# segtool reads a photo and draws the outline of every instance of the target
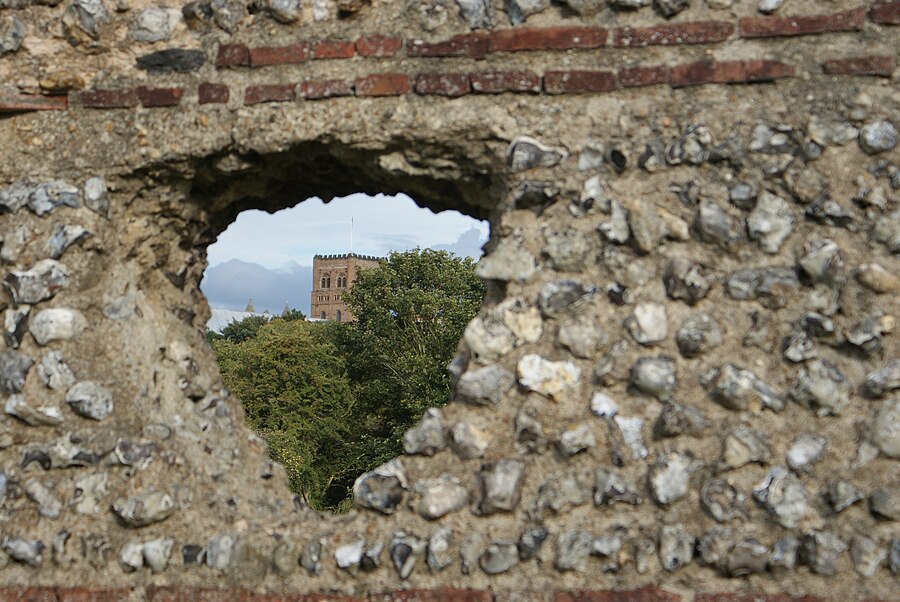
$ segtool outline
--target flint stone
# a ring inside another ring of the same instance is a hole
[[[30,357],[20,352],[9,349],[0,351],[0,392],[7,394],[18,393],[22,391],[27,375],[34,362]]]
[[[143,543],[138,541],[132,541],[123,545],[119,555],[119,561],[123,569],[127,572],[133,572],[139,570],[144,567],[143,547]]]
[[[894,397],[883,402],[876,414],[872,427],[872,441],[885,456],[896,459],[900,458],[900,397]]]
[[[0,19],[0,56],[18,51],[21,47],[24,39],[27,33],[27,29],[22,20],[15,15],[8,15]]]
[[[706,313],[691,316],[684,321],[676,333],[676,343],[682,355],[689,358],[701,355],[719,346],[722,341],[722,334],[721,329],[717,321]]]
[[[62,181],[56,180],[39,185],[30,192],[28,199],[28,208],[40,218],[61,206],[67,206],[73,208],[79,208],[79,190],[75,187]],[[94,0],[76,0],[76,3],[80,1],[86,2]]]
[[[846,334],[846,341],[860,350],[870,357],[882,349],[883,335],[893,332],[897,322],[893,316],[888,316],[878,313],[866,317],[851,328]]]
[[[755,208],[748,217],[747,222],[748,235],[751,240],[756,241],[765,252],[772,254],[776,254],[793,231],[796,221],[787,202],[778,196],[765,191],[758,198]]]
[[[0,260],[10,263],[15,263],[28,242],[30,235],[30,230],[25,224],[21,224],[5,234],[5,236],[1,236],[0,245]]]
[[[665,339],[668,331],[665,305],[650,302],[638,304],[635,308],[632,315],[625,320],[625,326],[633,338],[642,345],[652,345]]]
[[[625,443],[630,448],[632,459],[642,459],[647,457],[648,451],[644,443],[643,434],[644,419],[637,417],[626,417],[618,415],[613,418],[611,425],[614,424],[620,431]]]
[[[29,271],[12,271],[4,278],[4,284],[9,290],[17,304],[35,304],[53,297],[69,283],[69,273],[64,265],[53,259],[45,259],[35,264]]]
[[[164,520],[173,514],[176,508],[174,500],[165,492],[154,490],[126,498],[119,498],[113,504],[113,511],[130,527],[143,527]]]
[[[852,505],[865,498],[865,496],[861,490],[853,484],[844,480],[840,480],[830,483],[828,491],[828,497],[832,507],[836,513],[841,512]]]
[[[724,209],[715,202],[707,199],[701,199],[694,223],[694,227],[699,239],[704,242],[716,244],[727,249],[740,239],[740,234],[737,223]]]
[[[584,16],[590,15],[600,11],[605,7],[606,3],[604,0],[564,0],[564,3],[573,11],[579,15]]]
[[[654,499],[661,505],[668,505],[684,497],[688,492],[691,474],[694,469],[694,460],[689,456],[675,452],[671,452],[659,456],[649,472],[649,481]]]
[[[820,359],[810,363],[801,369],[797,382],[791,392],[791,396],[799,403],[813,410],[818,416],[839,415],[849,403],[852,385],[834,364],[827,360]]]
[[[758,194],[756,186],[751,183],[745,182],[740,182],[729,189],[729,199],[732,204],[741,209],[750,210],[754,207]]]
[[[755,539],[749,538],[740,541],[733,547],[728,556],[727,563],[727,569],[729,574],[733,576],[739,576],[757,573],[762,573],[766,571],[769,558],[769,548]]]
[[[551,476],[541,484],[535,501],[533,515],[537,517],[543,517],[547,510],[551,510],[556,514],[560,514],[590,501],[590,489],[577,474],[556,474]]]
[[[496,462],[483,464],[478,476],[481,493],[481,499],[479,503],[479,511],[485,515],[503,511],[509,512],[514,510],[519,501],[521,486],[525,470],[525,465],[522,461],[514,459],[504,459]]]
[[[675,571],[690,563],[693,557],[695,537],[685,531],[681,525],[666,525],[661,528],[659,534],[659,557],[663,568],[667,571]]]
[[[518,380],[523,387],[546,396],[557,401],[580,383],[581,375],[581,369],[570,361],[562,361],[556,362],[548,360],[536,354],[530,354],[523,357],[517,365]]]
[[[618,502],[626,503],[632,505],[637,505],[641,503],[643,498],[638,489],[635,485],[627,482],[622,476],[615,472],[609,471],[603,468],[597,468],[595,475],[594,502],[597,506],[607,504],[608,505]]]
[[[499,574],[507,571],[514,567],[519,562],[518,551],[516,543],[506,542],[494,542],[487,547],[480,559],[479,563],[483,571],[489,575]]]
[[[767,463],[771,458],[771,451],[762,435],[756,431],[745,428],[740,428],[728,434],[723,442],[723,450],[722,454],[725,465],[731,468],[737,468],[752,462]]]
[[[790,268],[775,267],[759,269],[755,268],[738,271],[731,275],[726,282],[726,289],[730,297],[736,300],[756,300],[765,307],[771,309],[778,309],[784,307],[787,303],[787,297],[800,287],[796,273]]]
[[[887,559],[888,553],[884,548],[871,538],[857,535],[852,539],[850,549],[851,557],[853,561],[855,571],[859,574],[866,577],[872,577],[877,571],[880,566],[884,564]]]
[[[692,406],[671,402],[666,404],[654,425],[654,436],[658,438],[676,437],[685,434],[697,437],[701,436],[709,427],[709,423],[704,412]]]
[[[223,534],[212,537],[206,552],[206,563],[211,569],[223,570],[227,569],[238,556],[238,545],[239,543],[237,535],[231,534]]]
[[[61,352],[57,351],[51,351],[45,354],[37,368],[38,375],[45,386],[51,389],[56,390],[66,389],[75,383],[75,379],[74,374],[64,360]]]
[[[895,148],[900,140],[900,135],[891,121],[881,120],[864,125],[860,130],[859,135],[859,146],[866,154],[875,154],[891,150]]]
[[[4,410],[8,414],[14,416],[31,426],[54,426],[63,423],[63,416],[59,408],[52,406],[42,406],[34,407],[28,404],[24,396],[17,394],[13,394],[7,399]]]
[[[485,430],[468,422],[459,422],[452,427],[450,433],[451,440],[450,445],[455,454],[462,459],[469,459],[482,457],[489,446],[490,440],[490,434]]]
[[[439,451],[444,449],[447,445],[445,434],[445,425],[442,411],[437,408],[428,408],[416,426],[406,431],[404,438],[404,449],[407,454],[417,454],[432,456]]]
[[[790,529],[795,528],[806,515],[811,511],[810,502],[810,497],[803,483],[794,475],[781,467],[775,466],[770,469],[768,475],[753,489],[753,495],[774,518],[782,526]]]
[[[144,543],[142,547],[143,560],[155,575],[164,571],[168,564],[174,544],[174,539],[164,537],[151,540]]]
[[[221,29],[230,34],[236,32],[238,27],[247,15],[247,8],[245,4],[238,0],[213,0],[210,4],[213,22]]]
[[[894,485],[877,489],[869,498],[869,506],[872,513],[878,516],[891,521],[896,521],[900,520],[900,485]]]
[[[653,6],[658,13],[668,19],[687,9],[690,5],[690,0],[653,0]]]
[[[900,538],[894,538],[891,542],[889,556],[888,558],[891,574],[895,576],[900,574]]]
[[[674,359],[664,356],[652,357],[639,358],[631,368],[631,382],[638,389],[662,401],[670,400],[677,387],[676,368]]]
[[[27,204],[29,196],[36,185],[29,182],[16,182],[7,187],[0,190],[0,213],[15,213]]]
[[[710,282],[701,272],[699,265],[682,258],[677,258],[668,262],[663,277],[664,286],[669,297],[673,299],[679,299],[691,306],[695,305],[706,296],[710,288]]]
[[[109,199],[107,185],[105,181],[102,177],[90,177],[84,184],[83,194],[85,206],[92,211],[104,217],[108,217],[109,211]],[[138,64],[141,65],[141,59],[138,59]]]
[[[862,284],[877,294],[900,291],[900,278],[888,270],[877,263],[864,263],[859,266],[856,275],[857,280]]]
[[[453,540],[453,530],[447,526],[436,531],[429,537],[426,558],[429,569],[434,572],[439,572],[449,566],[453,559],[450,550]]]
[[[32,540],[18,536],[12,537],[7,536],[0,542],[0,546],[12,559],[36,568],[41,565],[43,560],[42,554],[45,548],[44,544],[38,540]]]
[[[785,358],[795,363],[801,362],[818,357],[819,353],[817,346],[810,335],[803,328],[795,328],[790,335],[783,340],[782,347],[782,353]]]
[[[48,242],[48,253],[52,259],[57,259],[62,256],[67,249],[72,245],[81,242],[91,234],[83,227],[78,225],[58,224]]]
[[[53,490],[38,479],[29,479],[24,486],[24,490],[28,497],[38,505],[39,514],[43,517],[51,519],[55,519],[60,516],[62,509],[62,503],[54,493]]]
[[[468,491],[460,483],[458,479],[447,472],[437,478],[420,480],[415,487],[418,498],[416,508],[419,514],[427,519],[435,519],[463,508],[468,500]]]
[[[847,549],[846,543],[833,533],[825,531],[815,531],[803,537],[801,551],[801,556],[804,562],[814,573],[826,575],[834,575],[837,571],[837,565],[840,557]]]
[[[591,555],[602,559],[600,570],[603,572],[618,572],[620,565],[619,558],[622,545],[622,538],[616,535],[607,535],[594,538],[592,545]]]
[[[558,339],[561,345],[570,351],[578,358],[590,358],[602,346],[608,343],[608,335],[603,329],[599,327],[591,317],[584,315],[564,322],[559,328]]]
[[[812,465],[818,463],[824,458],[828,443],[828,440],[823,436],[812,433],[803,433],[794,439],[787,453],[786,460],[789,467],[796,472],[800,473],[808,471]]]
[[[592,413],[597,417],[606,419],[613,418],[618,412],[618,405],[612,398],[601,392],[597,392],[592,396],[590,404]]]
[[[871,232],[873,240],[882,243],[894,254],[900,253],[900,210],[896,210],[887,215],[884,215],[877,218]]]
[[[514,173],[539,167],[549,168],[557,165],[569,155],[565,149],[549,147],[530,137],[521,136],[514,139],[507,150],[507,161],[510,171]]]
[[[163,41],[170,39],[174,28],[177,22],[177,18],[169,11],[163,8],[155,7],[150,7],[143,10],[138,14],[134,23],[130,31],[130,37],[135,40],[149,43]]]
[[[128,466],[137,466],[143,468],[147,465],[152,457],[153,453],[157,448],[156,444],[149,442],[136,442],[120,439],[116,444],[114,452],[117,460],[123,465]]]
[[[493,27],[494,21],[491,3],[486,0],[456,0],[462,18],[468,20],[471,29],[489,29]]]
[[[628,223],[634,244],[641,253],[646,254],[653,252],[659,244],[665,232],[665,225],[658,214],[656,207],[642,203],[633,204],[628,213]]]
[[[343,569],[357,568],[363,556],[363,551],[366,543],[364,539],[363,539],[338,547],[335,551],[334,555],[337,567]]]
[[[42,346],[54,341],[61,341],[70,340],[78,336],[87,326],[87,322],[84,316],[76,310],[65,308],[50,308],[39,311],[29,324],[29,330],[37,343]]]
[[[821,282],[830,286],[834,285],[839,279],[843,266],[843,262],[840,255],[840,250],[836,243],[828,239],[816,239],[808,243],[805,248],[805,255],[799,260],[799,266],[812,282]]]
[[[555,568],[560,571],[569,571],[573,570],[582,571],[585,567],[593,547],[593,535],[587,531],[577,530],[575,531],[567,531],[560,534],[557,541],[557,549],[554,564]]]
[[[536,258],[525,249],[522,239],[502,239],[490,254],[482,259],[476,267],[476,275],[482,279],[491,280],[526,282],[534,275],[537,269]]]
[[[702,505],[717,522],[726,522],[748,516],[744,503],[744,497],[731,483],[722,479],[710,479],[705,482],[701,490],[700,500]]]
[[[512,25],[518,25],[524,22],[528,16],[541,12],[550,7],[550,0],[504,0],[504,7]]]
[[[541,313],[548,317],[557,318],[571,308],[575,307],[581,302],[597,292],[596,287],[586,287],[583,283],[573,280],[563,280],[549,283],[541,289],[538,301]]]
[[[731,531],[714,528],[706,532],[698,539],[696,549],[697,554],[702,562],[708,566],[719,570],[723,572],[727,572],[727,557],[734,543]]]
[[[724,407],[737,411],[746,411],[757,413],[766,407],[775,411],[783,410],[784,402],[781,396],[751,372],[740,368],[732,364],[727,364],[711,371],[701,378],[701,382],[713,398]]]
[[[485,546],[485,539],[483,534],[477,531],[470,534],[462,543],[459,550],[460,566],[461,574],[468,575],[472,573],[477,565],[481,555]]]
[[[853,214],[839,203],[831,199],[826,196],[822,196],[816,200],[806,209],[805,214],[808,218],[816,222],[832,226],[844,228],[848,228],[855,219]]]
[[[301,554],[300,563],[311,575],[318,575],[321,570],[322,549],[325,541],[323,537],[319,539],[311,541],[305,545]]]
[[[520,561],[526,561],[536,557],[550,533],[547,530],[543,525],[537,524],[531,524],[525,528],[519,539],[517,546]]]
[[[515,431],[516,441],[527,451],[531,453],[537,452],[544,445],[543,428],[541,424],[537,419],[539,409],[533,404],[527,404],[520,409],[515,418]]]
[[[589,424],[584,423],[576,427],[567,430],[562,433],[558,442],[559,449],[565,456],[571,456],[588,449],[596,446],[596,439],[593,430]]]
[[[83,381],[71,386],[66,395],[66,401],[76,413],[84,417],[99,421],[107,418],[113,412],[113,401],[111,392],[99,384],[89,381]]]
[[[496,365],[471,369],[463,373],[456,385],[456,392],[467,401],[484,405],[499,403],[505,393],[511,389],[516,382],[516,377],[512,372]]]
[[[623,208],[618,201],[610,200],[610,219],[602,223],[598,226],[598,231],[610,242],[617,244],[624,244],[630,239],[629,212]]]
[[[84,476],[75,481],[75,491],[72,501],[72,505],[79,514],[91,515],[99,512],[106,506],[105,501],[107,490],[108,474],[105,472],[101,472]]]
[[[395,512],[403,498],[404,492],[408,487],[404,469],[399,459],[395,459],[378,467],[372,471],[365,473],[356,479],[353,488],[353,497],[355,505],[362,508],[369,508],[385,514],[391,514]]]
[[[287,24],[299,21],[302,17],[302,11],[299,0],[266,0],[265,5],[266,9],[273,19],[281,23]]]
[[[403,531],[395,531],[392,536],[389,549],[391,559],[400,578],[404,580],[408,578],[412,572],[419,558],[424,551],[426,544],[418,538],[408,534]]]
[[[769,570],[777,574],[786,571],[791,571],[795,569],[797,562],[800,543],[796,537],[789,535],[777,541],[773,547],[771,556],[769,560]]]

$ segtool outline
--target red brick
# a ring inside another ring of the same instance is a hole
[[[244,105],[250,105],[272,102],[286,102],[295,100],[295,84],[272,84],[270,85],[264,85],[250,86],[246,88],[244,98]]]
[[[359,38],[356,42],[356,50],[359,55],[365,57],[393,57],[402,46],[402,39],[397,37],[389,37],[378,35],[372,35]]]
[[[393,96],[407,94],[411,91],[411,84],[409,76],[403,74],[393,73],[385,73],[381,74],[375,74],[360,78],[355,81],[356,96]]]
[[[682,598],[678,594],[651,587],[646,587],[634,590],[604,591],[584,591],[567,593],[561,592],[556,595],[555,602],[680,602]]]
[[[624,87],[636,87],[660,84],[666,84],[670,82],[671,74],[671,69],[667,66],[650,66],[648,67],[641,67],[621,68],[618,73],[620,84]]]
[[[900,2],[890,2],[873,6],[871,10],[871,19],[877,23],[891,25],[896,25],[900,24]]]
[[[473,33],[455,36],[447,40],[436,42],[428,42],[418,39],[412,40],[407,43],[407,54],[412,57],[466,57],[478,59],[483,59],[488,51],[488,35],[481,33]]]
[[[223,84],[207,83],[201,83],[198,88],[198,100],[199,104],[219,104],[228,102],[230,95],[228,86]]]
[[[542,88],[542,78],[533,72],[523,71],[497,71],[493,72],[482,72],[469,74],[473,93],[490,94],[509,92],[526,92],[539,93]]]
[[[221,44],[218,49],[217,57],[215,63],[217,67],[246,66],[250,65],[250,53],[247,45],[235,43],[236,44]]]
[[[833,32],[857,31],[862,29],[866,16],[866,9],[861,8],[852,10],[825,15],[782,17],[747,17],[739,20],[740,36],[746,38],[775,37],[808,35]]]
[[[57,598],[55,588],[49,587],[30,587],[26,588],[0,588],[0,601],[5,602],[57,602]]]
[[[143,107],[167,107],[179,105],[183,94],[183,89],[179,88],[160,88],[138,87],[136,93]]]
[[[735,61],[719,62],[703,61],[679,65],[672,68],[671,79],[671,86],[676,87],[713,83],[721,84],[766,82],[794,75],[794,68],[777,61],[763,60]]]
[[[343,80],[330,79],[332,80],[311,80],[302,83],[300,89],[302,97],[312,100],[346,96],[352,96],[354,93],[353,86],[351,82]]]
[[[598,48],[606,45],[608,33],[605,28],[579,27],[554,27],[550,28],[522,28],[493,31],[490,36],[489,52],[504,52],[546,50],[559,50],[585,48]]]
[[[79,93],[77,97],[83,106],[90,108],[100,108],[104,109],[117,108],[128,108],[137,106],[138,102],[138,98],[134,89],[128,88],[129,89],[109,90],[92,90]]]
[[[341,59],[352,58],[355,54],[355,42],[342,40],[321,40],[314,43],[312,55],[316,59]]]
[[[67,110],[68,102],[67,96],[49,96],[26,94],[22,94],[15,90],[0,87],[0,113],[24,112],[28,111],[47,110]]]
[[[470,590],[450,588],[442,588],[431,590],[402,590],[379,595],[369,595],[369,602],[492,602],[493,594],[488,591]]]
[[[469,78],[468,74],[462,73],[424,73],[417,76],[415,84],[415,93],[422,95],[436,95],[452,97],[458,97],[468,94],[471,90]]]
[[[896,66],[895,57],[887,56],[869,56],[863,57],[830,60],[823,63],[823,72],[830,75],[874,75],[887,77],[891,76]]]
[[[734,25],[728,22],[714,21],[701,22],[668,24],[644,28],[619,28],[615,30],[613,45],[617,47],[641,47],[657,45],[667,46],[672,45],[706,44],[722,42],[728,39],[734,32]]]
[[[604,71],[551,71],[545,73],[543,78],[544,88],[547,93],[554,94],[592,92],[607,92],[616,88],[615,77],[612,72]]]
[[[285,64],[300,64],[309,60],[310,54],[310,44],[306,42],[302,42],[294,45],[278,47],[263,47],[250,49],[250,65],[254,67]]]
[[[57,602],[118,602],[129,599],[131,590],[127,589],[104,589],[82,588],[57,588]]]

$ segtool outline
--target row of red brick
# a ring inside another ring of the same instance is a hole
[[[414,589],[358,596],[347,596],[336,594],[307,594],[291,593],[261,594],[239,589],[223,589],[168,586],[151,586],[142,591],[142,598],[149,602],[444,602],[494,602],[496,596],[491,591],[448,588],[426,590]],[[827,602],[823,598],[812,596],[798,597],[786,594],[718,593],[699,593],[685,597],[675,593],[652,587],[628,590],[604,590],[550,593],[530,591],[517,592],[515,598],[525,600],[564,602],[683,602],[802,602]],[[118,602],[125,599],[135,599],[134,590],[124,589],[29,587],[29,588],[0,588],[0,602]],[[868,599],[862,602],[889,602]]]
[[[446,40],[431,42],[416,39],[406,41],[405,48],[407,57],[460,57],[483,59],[490,53],[505,52],[583,49],[596,49],[611,45],[616,48],[721,43],[732,37],[737,29],[741,38],[757,38],[807,35],[836,32],[857,31],[862,29],[868,14],[878,24],[900,24],[900,1],[876,5],[869,11],[863,8],[829,14],[791,17],[751,17],[739,19],[737,27],[728,21],[712,21],[666,24],[643,28],[624,27],[611,30],[600,27],[519,28],[459,35]],[[355,41],[334,40],[304,41],[285,46],[252,48],[240,43],[224,44],[219,47],[216,62],[219,67],[256,67],[287,64],[298,64],[317,59],[346,59],[356,57],[393,57],[403,50],[404,42],[401,38],[375,35],[360,38]]]
[[[353,80],[311,80],[296,84],[249,85],[244,91],[243,104],[250,105],[268,102],[288,102],[302,99],[313,100],[347,96],[370,97],[405,95],[410,93],[455,97],[471,94],[525,93],[568,94],[608,92],[616,89],[665,84],[677,87],[705,84],[733,84],[771,81],[796,75],[793,66],[772,60],[702,61],[671,66],[660,65],[621,68],[617,72],[601,70],[547,71],[542,76],[530,71],[491,71],[467,73],[424,73],[414,76],[398,73],[373,74]],[[178,106],[186,91],[179,87],[142,87],[120,89],[99,89],[73,93],[74,102],[84,107],[101,109],[130,108],[140,105],[148,108]],[[866,75],[890,77],[897,66],[893,56],[865,56],[824,61],[822,71],[829,75]],[[0,91],[0,113],[41,110],[67,110],[69,97],[32,95]],[[230,100],[231,92],[226,84],[205,82],[198,85],[198,104],[224,104]]]

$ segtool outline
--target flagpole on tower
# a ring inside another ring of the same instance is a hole
[[[350,231],[350,253],[354,252],[353,251],[353,224],[354,220],[352,216],[351,218]]]

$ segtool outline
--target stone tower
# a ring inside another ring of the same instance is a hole
[[[315,255],[313,261],[313,286],[311,296],[310,318],[340,321],[351,321],[355,319],[342,296],[351,289],[359,268],[373,268],[378,266],[381,258],[350,253],[335,255]]]

